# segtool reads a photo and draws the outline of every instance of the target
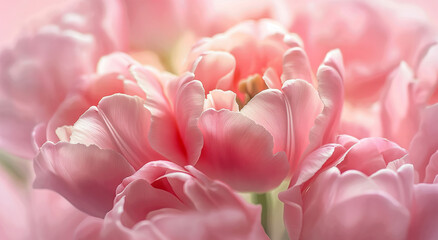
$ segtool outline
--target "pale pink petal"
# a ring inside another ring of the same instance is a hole
[[[216,89],[228,90],[232,89],[233,85],[234,72],[236,67],[236,61],[234,57],[230,54],[226,52],[213,51],[202,54],[193,64],[192,71],[195,75],[195,79],[200,80],[202,83],[206,93],[208,93],[213,90]]]
[[[405,164],[394,170],[390,171],[382,170],[378,171],[370,176],[374,183],[376,184],[391,197],[397,200],[401,205],[406,206],[410,206],[413,202],[413,197],[414,188],[415,174],[413,166],[410,164]]]
[[[435,179],[438,174],[438,149],[437,152],[433,153],[430,158],[429,162],[426,167],[425,171],[425,175],[424,182],[430,183],[434,182]]]
[[[78,208],[83,211],[94,216],[103,217],[112,207],[117,185],[126,177],[134,173],[134,169],[129,164],[120,154],[110,150],[102,150],[95,146],[86,146],[79,144],[73,144],[62,142],[55,144],[47,142],[41,149],[34,161],[34,166],[36,174],[36,178],[34,184],[35,188],[47,188],[56,191],[62,195]]]
[[[91,145],[95,145],[103,149],[110,149],[118,152],[117,144],[113,138],[110,131],[106,125],[96,106],[92,106],[79,118],[75,125],[67,129],[65,127],[59,128],[57,130],[58,137],[62,138],[69,139],[71,143],[77,144]],[[67,131],[71,131],[70,135]],[[65,135],[62,133],[66,133]]]
[[[235,93],[231,91],[213,90],[208,94],[204,103],[204,110],[209,109],[207,108],[212,108],[216,110],[227,109],[231,111],[237,112],[239,111],[239,107],[236,101],[236,95]]]
[[[90,102],[90,106],[93,105],[97,105],[102,98],[116,93],[124,93],[124,81],[120,77],[119,73],[113,72],[114,73],[109,73],[90,77],[88,78],[89,82],[86,87],[85,91],[81,95]]]
[[[379,194],[370,194],[355,198],[349,199],[334,207],[315,225],[309,226],[309,230],[302,235],[302,239],[331,239],[335,240],[344,239],[352,239],[360,236],[364,239],[377,239],[382,240],[391,239],[395,240],[402,239],[406,236],[409,223],[409,213],[406,209],[394,204],[388,199],[386,199]],[[321,231],[312,231],[310,228],[325,229]]]
[[[128,55],[122,52],[116,52],[102,57],[99,61],[97,65],[97,73],[102,75],[105,74],[117,72],[125,76],[130,76],[129,68],[133,65],[140,65],[140,64]]]
[[[437,63],[438,59],[438,44],[434,43],[431,47],[429,47],[420,62],[417,69],[417,73],[418,83],[415,87],[415,94],[417,102],[424,103],[430,101],[431,96],[433,102],[436,102],[437,98],[436,90],[438,86],[438,82],[437,78],[438,72],[438,67]]]
[[[281,152],[273,154],[273,145],[272,138],[269,133],[265,129],[248,118],[240,114],[226,110],[216,111],[211,109],[204,112],[199,120],[199,125],[204,137],[204,146],[199,160],[196,167],[211,177],[224,181],[235,189],[241,191],[255,191],[262,192],[271,189],[279,184],[287,174],[288,170],[287,162],[285,154]]]
[[[205,98],[204,91],[200,82],[193,79],[193,74],[187,73],[178,78],[172,77],[169,79],[165,79],[165,87],[157,74],[145,68],[134,67],[132,70],[139,84],[147,94],[147,98],[145,104],[152,114],[152,120],[149,137],[149,142],[154,149],[168,159],[181,165],[192,164],[196,163],[200,153],[202,145],[202,135],[197,126],[197,120],[202,112]]]
[[[99,218],[94,218],[90,217],[86,219],[79,225],[78,226],[75,231],[74,238],[76,240],[88,240],[92,239],[96,240],[99,239],[100,232],[102,227],[103,220]]]
[[[232,208],[223,208],[203,213],[201,212],[187,212],[183,214],[168,214],[156,219],[152,219],[154,225],[144,224],[139,225],[138,230],[138,240],[141,240],[140,236],[145,236],[145,234],[152,239],[179,239],[183,240],[202,239],[240,239],[263,240],[268,240],[268,237],[261,227],[261,224],[256,220],[250,219],[238,209]],[[245,225],[241,223],[247,223]],[[150,229],[151,227],[156,229]]]
[[[312,129],[310,135],[310,143],[305,152],[309,152],[322,145],[328,143],[333,142],[338,130],[342,110],[344,95],[343,80],[342,76],[343,74],[342,55],[336,50],[328,53],[323,65],[321,65],[317,72],[318,86],[318,91],[324,106],[322,113],[317,118],[315,121],[315,125]]]
[[[345,153],[346,149],[338,144],[327,144],[317,149],[305,157],[302,161],[298,168],[297,172],[293,176],[290,184],[291,186],[300,185],[306,182],[315,176],[324,171],[328,168],[337,164],[341,156]]]
[[[98,230],[95,228],[100,228],[99,238],[95,239],[122,240],[132,240],[132,233],[122,224],[122,220],[121,216],[123,215],[124,211],[124,205],[125,199],[123,198],[114,205],[113,209],[107,213],[104,220],[101,222],[94,223],[90,230],[94,232]]]
[[[40,19],[38,18],[32,20],[12,48],[2,50],[0,60],[0,89],[1,101],[13,106],[20,115],[25,115],[36,124],[42,123],[46,124],[65,98],[78,92],[85,82],[82,75],[94,72],[97,60],[103,54],[118,49],[123,49],[125,35],[121,26],[123,21],[121,15],[123,11],[118,0],[112,0],[106,1],[97,0],[93,1],[77,1],[67,5],[61,12],[51,12]],[[5,136],[13,145],[27,147],[29,142],[18,133],[16,137]],[[34,155],[26,152],[28,150],[18,150],[17,154],[30,158]],[[25,122],[20,131],[27,131],[30,139],[31,131]],[[17,114],[7,114],[1,116],[8,119],[15,118]],[[22,138],[22,143],[15,142],[15,138]],[[23,117],[19,117],[18,121],[23,121]],[[12,147],[8,147],[12,151],[16,150]]]
[[[130,67],[130,71],[134,78],[145,93],[146,93],[147,99],[146,103],[153,116],[154,115],[165,114],[169,114],[170,108],[170,104],[166,96],[163,84],[163,82],[160,78],[162,77],[156,69],[143,67],[134,65]]]
[[[381,104],[381,112],[382,134],[383,136],[388,138],[393,141],[395,141],[402,146],[407,147],[418,128],[420,115],[418,107],[415,103],[418,99],[413,95],[414,81],[413,73],[405,63],[401,63],[399,67],[388,80],[387,84],[383,90]]]
[[[295,47],[288,50],[284,53],[283,60],[283,73],[281,77],[282,82],[293,79],[301,79],[306,81],[313,85],[314,78],[311,67],[310,68],[310,63],[306,54],[302,48],[298,47]]]
[[[48,26],[41,29],[35,34],[20,38],[13,49],[4,49],[0,54],[0,105],[1,113],[0,146],[15,154],[27,158],[33,158],[33,154],[31,137],[33,126],[43,122],[45,125],[69,92],[77,91],[84,81],[79,76],[93,71],[94,43],[90,36],[70,31],[65,31],[55,26]],[[57,54],[46,54],[52,51],[56,48]]]
[[[342,79],[344,79],[345,74],[345,70],[344,66],[343,57],[341,51],[342,50],[336,49],[329,51],[326,55],[324,59],[323,64],[333,68],[337,71]]]
[[[156,210],[159,210],[163,208],[171,208],[181,210],[186,210],[187,207],[173,194],[164,190],[152,187],[146,180],[140,179],[130,182],[122,192],[117,195],[116,202],[122,198],[124,198],[124,210],[121,219],[122,223],[125,227],[132,228],[137,223],[147,218],[149,214]]]
[[[436,226],[438,219],[438,208],[437,204],[438,198],[438,184],[419,184],[414,187],[414,198],[415,198],[412,211],[412,217],[410,229],[409,239],[428,240],[436,239],[438,236],[438,230]]]
[[[293,171],[302,156],[302,153],[309,143],[309,133],[317,116],[322,111],[322,104],[317,92],[311,85],[303,80],[291,80],[285,82],[281,91],[272,89],[263,91],[255,96],[240,112],[262,126],[271,133],[274,139],[274,152],[285,151]]]
[[[162,157],[152,149],[149,144],[148,139],[151,117],[150,113],[144,105],[144,100],[140,98],[120,94],[116,94],[111,96],[102,98],[97,107],[92,107],[80,117],[73,127],[70,139],[71,143],[81,143],[87,145],[94,144],[105,149],[111,149],[120,153],[124,156],[135,169],[139,169],[145,163]]]
[[[8,49],[2,52],[0,64],[0,86],[0,95],[8,97],[9,101],[22,105],[22,111],[30,112],[35,120],[40,121],[46,121],[56,109],[69,92],[73,92],[78,90],[84,82],[80,75],[90,73],[94,70],[94,41],[91,36],[67,30],[63,30],[56,26],[51,25],[43,28],[34,37],[26,37],[19,40],[13,50]],[[55,55],[46,53],[53,51],[55,48],[57,52]]]
[[[396,171],[404,165],[408,164],[412,164],[410,163],[409,162],[409,155],[405,155],[405,156],[399,159],[393,161],[389,163],[388,162],[387,169],[392,169],[390,170]],[[416,177],[418,177],[417,174]],[[418,180],[415,181],[418,182]]]
[[[76,96],[66,99],[60,106],[49,121],[47,125],[46,136],[48,141],[56,142],[60,140],[56,134],[56,129],[63,126],[68,125],[73,125],[84,112],[90,107],[90,103],[86,99],[80,95],[76,95]]]
[[[301,191],[299,186],[294,186],[296,187],[292,187],[286,191],[280,193],[279,198],[284,204],[284,221],[288,234],[290,240],[298,240],[301,234],[302,224],[303,218],[302,208]]]
[[[347,149],[351,148],[353,145],[359,142],[359,139],[358,139],[354,137],[349,135],[344,135],[344,134],[342,135],[338,135],[336,139],[336,142],[340,144],[346,148]]]
[[[397,172],[385,169],[379,171],[370,178],[357,171],[350,171],[340,174],[338,169],[332,168],[321,174],[309,187],[302,189],[303,225],[300,239],[349,239],[362,236],[366,239],[402,239],[406,236],[410,220],[410,208],[412,200],[413,177],[414,173],[412,166],[404,166]],[[370,229],[378,229],[371,232]]]
[[[184,191],[192,202],[195,208],[200,211],[207,211],[216,209],[218,205],[225,208],[242,208],[243,212],[248,215],[249,218],[258,218],[258,214],[260,210],[259,206],[256,206],[248,204],[235,194],[233,190],[228,186],[222,182],[218,181],[213,181],[201,172],[192,166],[186,166],[186,168],[192,175],[193,173],[197,181],[191,179],[187,180],[184,187]],[[207,192],[206,189],[211,189]]]
[[[113,210],[106,215],[100,234],[100,239],[128,239],[132,240],[153,239],[268,239],[260,223],[260,207],[249,204],[236,194],[227,186],[223,182],[213,181],[189,164],[185,169],[171,162],[165,161],[156,161],[148,163],[133,175],[125,179],[119,187],[120,192],[117,196]],[[99,222],[91,226],[91,230],[99,228]]]
[[[273,68],[268,68],[265,72],[263,76],[263,79],[268,87],[268,88],[275,89],[281,89],[282,86],[282,82],[280,78],[276,72]]]
[[[41,124],[36,125],[33,130],[32,132],[32,136],[34,151],[38,153],[38,149],[47,141],[46,134],[46,127],[43,123],[39,123]]]
[[[407,154],[406,150],[394,143],[382,138],[366,138],[361,140],[355,144],[342,156],[341,161],[337,166],[341,172],[348,170],[356,170],[360,171],[365,174],[370,175],[376,172],[381,169],[385,169],[389,163],[402,157]]]
[[[141,179],[145,180],[150,184],[168,173],[185,172],[184,168],[172,162],[161,160],[155,161],[146,163],[143,167],[136,171],[132,176],[125,178],[117,188],[117,194],[121,193],[126,186],[130,183],[136,180]]]
[[[420,182],[425,181],[426,171],[427,166],[431,160],[431,156],[437,151],[438,147],[438,141],[436,137],[438,134],[438,129],[436,121],[438,114],[438,105],[436,104],[427,108],[423,111],[419,129],[412,141],[409,148],[409,160],[414,166],[416,170],[419,174],[419,178]]]

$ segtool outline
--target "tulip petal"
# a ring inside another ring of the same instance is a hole
[[[314,77],[311,68],[310,63],[306,54],[302,48],[298,47],[294,47],[285,52],[283,59],[283,73],[281,77],[283,82],[293,79],[301,79],[306,81],[313,85]]]
[[[112,208],[117,186],[124,178],[134,173],[134,169],[129,164],[120,154],[110,150],[104,150],[92,145],[88,146],[63,142],[55,144],[47,141],[43,146],[34,161],[34,165],[36,176],[34,187],[39,188],[46,188],[54,190],[62,195],[79,209],[93,216],[102,217]]]
[[[235,93],[231,91],[213,90],[208,94],[206,99],[204,103],[204,110],[209,109],[207,108],[212,108],[216,110],[227,109],[231,111],[237,112],[239,111],[239,107],[236,101],[236,95]]]
[[[97,73],[102,75],[105,74],[117,72],[125,76],[129,76],[130,74],[129,69],[131,65],[140,65],[140,64],[128,55],[122,52],[116,52],[102,57],[99,61],[97,67]]]
[[[296,185],[300,185],[306,182],[315,176],[324,171],[329,167],[333,166],[337,164],[336,160],[337,160],[344,154],[346,150],[341,146],[337,144],[328,144],[319,148],[308,155],[303,159],[297,171],[293,176],[290,184],[293,186]]]
[[[355,144],[342,156],[341,161],[337,166],[341,172],[348,170],[356,170],[360,171],[365,174],[370,175],[378,171],[378,170],[386,168],[389,163],[402,157],[407,154],[406,150],[400,147],[396,144],[386,139],[380,138],[366,138],[361,140]]]
[[[171,161],[181,165],[194,164],[198,160],[203,141],[202,135],[197,126],[197,120],[202,112],[205,97],[201,82],[193,80],[193,74],[187,73],[178,78],[166,79],[166,85],[160,82],[159,77],[151,71],[145,68],[136,67],[131,69],[136,79],[147,95],[147,99],[145,104],[152,114],[152,121],[149,136],[149,141],[152,147],[158,152]]]
[[[315,126],[312,128],[310,136],[310,143],[305,152],[309,152],[322,145],[328,143],[333,142],[338,130],[342,109],[344,96],[343,79],[343,72],[342,55],[336,50],[328,53],[323,65],[321,65],[317,72],[318,86],[318,91],[324,106],[322,113],[317,118],[315,121]]]
[[[414,193],[415,203],[412,210],[412,219],[410,229],[409,239],[436,239],[438,236],[438,228],[435,227],[438,221],[438,205],[436,204],[438,201],[438,184],[419,184],[414,187]]]
[[[434,182],[434,180],[438,174],[438,151],[431,155],[429,162],[426,167],[425,176],[424,182],[430,183]]]
[[[273,68],[268,68],[265,72],[263,76],[263,79],[268,88],[275,89],[281,89],[282,85],[282,82],[280,78],[276,72]]]
[[[302,204],[300,188],[299,186],[295,186],[279,194],[279,198],[284,204],[284,222],[286,227],[287,225],[287,230],[290,240],[298,240],[300,236],[302,227],[303,215],[301,206]]]
[[[133,227],[138,222],[147,218],[148,214],[152,213],[153,211],[162,209],[163,208],[172,208],[178,210],[185,210],[187,207],[182,204],[177,197],[169,192],[152,187],[146,180],[138,179],[128,184],[128,185],[121,193],[117,195],[115,202],[119,201],[122,198],[124,198],[124,210],[122,219],[123,225],[129,228]]]
[[[241,113],[258,123],[271,133],[274,139],[274,152],[285,151],[288,156],[292,171],[296,167],[301,157],[304,150],[309,142],[309,133],[317,116],[322,111],[322,104],[316,90],[308,82],[301,80],[290,80],[285,82],[282,89],[283,93],[275,89],[266,90],[258,94],[242,109]]]
[[[424,110],[422,116],[419,129],[412,141],[409,148],[409,160],[414,166],[419,175],[420,181],[421,182],[425,181],[427,164],[428,165],[432,155],[437,151],[438,147],[438,141],[436,137],[438,134],[438,128],[436,122],[438,115],[438,103],[429,107]],[[434,179],[427,179],[432,181]]]
[[[148,137],[151,118],[150,113],[144,106],[144,100],[140,98],[120,94],[116,94],[111,96],[102,98],[97,107],[92,107],[86,112],[80,118],[75,124],[72,130],[72,134],[70,138],[72,143],[81,143],[87,145],[94,144],[105,149],[111,149],[120,153],[126,158],[135,169],[139,169],[145,163],[162,157],[151,148],[148,141]]]
[[[199,160],[196,166],[198,169],[204,172],[209,176],[223,181],[235,189],[241,191],[255,191],[262,192],[273,188],[279,184],[286,177],[288,170],[288,164],[283,152],[272,154],[273,146],[272,137],[265,129],[248,118],[240,114],[226,110],[216,111],[211,109],[204,112],[199,120],[199,125],[204,137],[204,146]]]
[[[194,63],[192,69],[196,79],[201,81],[206,93],[207,93],[215,89],[230,90],[233,86],[233,81],[234,73],[236,66],[236,61],[234,57],[230,54],[226,52],[212,51],[208,51],[200,56]]]
[[[413,77],[413,73],[405,63],[402,63],[389,80],[383,91],[381,103],[381,114],[382,132],[383,136],[391,140],[395,141],[402,146],[407,147],[418,128],[420,115],[414,101],[415,101],[412,90],[414,86]],[[404,129],[401,132],[400,129]]]
[[[47,125],[46,135],[47,137],[47,141],[57,142],[61,139],[56,135],[56,129],[63,126],[68,125],[73,125],[78,119],[89,107],[90,103],[80,95],[76,95],[76,96],[66,99],[60,106],[49,121]]]

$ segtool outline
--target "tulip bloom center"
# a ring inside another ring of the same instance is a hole
[[[243,79],[239,82],[238,87],[239,92],[243,93],[244,95],[243,100],[238,98],[237,99],[238,104],[241,110],[255,95],[264,90],[268,88],[261,76],[258,74],[254,74],[249,76],[245,79]]]

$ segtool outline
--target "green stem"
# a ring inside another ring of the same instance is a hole
[[[254,204],[260,204],[262,208],[261,221],[261,223],[266,233],[269,235],[268,222],[268,210],[269,205],[268,200],[268,194],[266,193],[253,193],[251,197]]]

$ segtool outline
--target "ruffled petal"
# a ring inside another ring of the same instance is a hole
[[[62,142],[55,144],[47,142],[43,146],[34,161],[34,165],[36,176],[34,187],[39,188],[46,188],[54,190],[62,195],[79,209],[93,216],[102,217],[112,208],[117,186],[124,178],[134,173],[134,169],[129,164],[121,155],[113,151],[100,149],[95,146],[87,146],[79,144],[73,144]]]
[[[288,166],[285,154],[281,152],[273,154],[273,145],[272,138],[269,133],[265,129],[248,118],[240,114],[226,110],[216,111],[211,109],[204,112],[199,121],[199,125],[204,137],[204,146],[199,160],[196,167],[210,176],[223,181],[235,189],[241,191],[254,191],[261,192],[269,190],[280,184],[288,172]]]
[[[147,94],[147,99],[145,104],[152,114],[152,119],[149,137],[150,144],[156,151],[163,155],[166,159],[182,165],[193,164],[198,160],[203,142],[202,135],[197,126],[197,120],[202,113],[205,97],[201,82],[193,80],[193,74],[187,73],[178,78],[172,77],[166,78],[164,75],[162,81],[156,73],[145,68],[136,67],[131,69],[139,84]]]
[[[256,95],[240,112],[262,126],[271,133],[274,139],[274,152],[285,151],[288,156],[292,171],[296,167],[305,149],[309,143],[309,133],[313,125],[316,118],[322,109],[322,104],[317,92],[310,84],[302,80],[290,80],[285,82],[281,91],[274,89],[266,90]]]

